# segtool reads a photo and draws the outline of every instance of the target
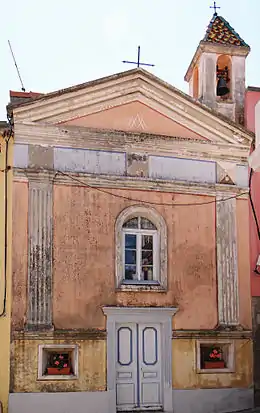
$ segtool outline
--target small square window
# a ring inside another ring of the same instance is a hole
[[[77,345],[40,345],[38,355],[38,380],[63,380],[74,379],[78,377],[78,349]]]
[[[234,343],[230,341],[197,341],[197,372],[202,373],[223,373],[230,372],[234,371]]]

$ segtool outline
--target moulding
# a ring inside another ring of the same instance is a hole
[[[19,121],[29,120],[34,122],[43,121],[54,123],[65,121],[78,116],[83,116],[96,105],[99,105],[100,111],[107,107],[114,105],[116,100],[121,100],[121,104],[127,101],[140,100],[164,114],[172,119],[184,124],[201,135],[204,135],[206,130],[209,135],[210,140],[216,140],[216,133],[220,140],[232,140],[229,132],[238,131],[247,139],[249,144],[251,140],[250,134],[241,128],[217,115],[201,105],[196,104],[191,98],[182,92],[158,78],[143,70],[136,70],[127,73],[101,79],[97,82],[91,82],[84,85],[76,90],[68,90],[66,94],[60,93],[59,95],[47,96],[35,101],[14,109],[15,124]]]
[[[103,311],[107,318],[107,388],[109,393],[108,408],[108,412],[112,413],[116,411],[116,342],[116,323],[123,323],[161,323],[161,328],[162,339],[161,341],[163,358],[162,359],[162,384],[164,412],[173,412],[172,385],[172,316],[179,310],[175,307],[112,307],[104,306]]]
[[[52,344],[40,344],[38,347],[38,375],[37,380],[46,380],[50,381],[57,380],[73,380],[78,379],[79,370],[78,367],[78,344]],[[45,375],[44,372],[46,368],[47,358],[44,354],[46,352],[55,351],[59,352],[68,350],[72,352],[73,358],[72,356],[73,370],[73,375]]]
[[[158,240],[158,244],[153,246],[156,248],[156,260],[157,270],[156,279],[159,283],[161,288],[166,289],[167,287],[167,227],[164,219],[157,211],[157,210],[147,205],[132,205],[132,206],[125,208],[117,217],[115,225],[115,251],[116,261],[115,282],[118,289],[122,288],[123,291],[127,287],[123,285],[124,275],[124,271],[122,251],[123,239],[122,229],[125,222],[133,217],[140,216],[148,219],[154,224],[157,230]],[[142,288],[142,285],[134,284],[135,288]],[[149,285],[151,290],[158,286]],[[131,286],[128,284],[128,290],[131,290]]]
[[[74,329],[76,330],[65,330],[43,331],[12,331],[12,340],[46,340],[50,341],[63,339],[88,340],[105,340],[107,335],[105,330],[94,329],[84,330],[80,330]]]
[[[205,339],[203,340],[197,340],[196,345],[196,352],[195,356],[196,362],[196,367],[197,373],[206,374],[214,374],[227,373],[231,373],[235,371],[235,349],[234,342],[233,340],[223,339]],[[201,368],[200,362],[201,354],[201,344],[211,345],[213,344],[224,345],[228,345],[229,347],[228,352],[227,363],[227,367],[222,369],[205,369]]]
[[[86,186],[106,188],[123,189],[137,189],[145,191],[172,192],[184,194],[194,194],[210,196],[215,196],[218,194],[225,194],[225,196],[242,195],[238,198],[248,198],[248,188],[238,187],[234,185],[220,184],[205,184],[192,182],[178,181],[148,178],[133,177],[106,175],[100,175],[81,173],[76,173],[70,172],[65,175],[60,175],[57,170],[56,174],[51,171],[53,175],[53,183],[57,185],[63,185],[78,186],[82,184],[72,179],[75,178],[86,183]],[[28,182],[28,169],[20,168],[14,168],[14,181],[21,182]],[[45,175],[46,173],[48,178],[50,175],[50,171],[42,170],[29,170],[30,177],[34,174],[33,180],[41,182],[45,179]]]
[[[122,131],[104,129],[88,128],[80,126],[43,124],[39,124],[31,122],[25,122],[16,124],[16,131],[15,144],[28,144],[46,146],[72,148],[82,148],[103,150],[124,151],[143,151],[150,154],[168,154],[182,156],[185,152],[185,157],[192,156],[197,159],[203,158],[208,159],[242,160],[246,162],[249,155],[250,144],[252,137],[238,130],[232,131],[232,137],[227,141],[216,138],[217,128],[212,133],[212,134],[200,140],[183,138],[149,133],[126,132]],[[203,133],[207,135],[208,129],[206,127]]]
[[[133,322],[133,316],[135,321],[139,321],[140,316],[144,321],[144,316],[146,322],[148,318],[152,322],[159,322],[160,319],[164,319],[170,317],[171,317],[177,313],[178,309],[177,307],[131,307],[107,306],[103,306],[102,309],[105,315],[111,317],[116,317],[117,322],[124,322],[132,320]]]
[[[173,339],[204,339],[208,341],[209,340],[218,338],[223,339],[245,339],[247,340],[252,338],[252,331],[250,330],[224,331],[216,330],[212,330],[208,329],[210,330],[173,330],[172,335]]]

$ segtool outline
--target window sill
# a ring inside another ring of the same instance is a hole
[[[37,381],[38,380],[39,381],[45,380],[44,381],[50,380],[48,381],[61,380],[74,380],[78,379],[78,376],[72,374],[70,375],[45,375],[38,377]]]
[[[200,374],[221,374],[234,373],[234,369],[230,368],[225,368],[223,369],[201,369],[197,370],[197,373]]]
[[[116,290],[116,291],[139,292],[145,292],[149,291],[160,292],[165,292],[168,290],[165,288],[157,282],[149,283],[135,283],[123,282]]]

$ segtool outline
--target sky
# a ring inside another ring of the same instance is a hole
[[[137,56],[137,47],[141,45],[141,60],[156,66],[147,70],[185,92],[188,93],[188,85],[184,80],[185,73],[200,41],[203,37],[213,14],[212,0],[60,0],[15,0],[1,4],[1,24],[0,47],[1,62],[0,79],[0,120],[6,120],[6,105],[9,100],[9,90],[21,91],[21,86],[8,44],[10,40],[26,91],[30,91],[46,93],[131,69],[133,65],[123,64],[121,60],[135,60]],[[247,59],[246,86],[260,86],[260,0],[218,0],[217,4],[222,8],[218,11],[251,47],[251,52]]]

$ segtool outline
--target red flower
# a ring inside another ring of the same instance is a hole
[[[59,357],[59,359],[63,359],[64,358],[61,354]]]
[[[62,367],[66,368],[67,366],[67,364],[63,364],[65,365]]]
[[[59,361],[55,361],[54,365],[55,363],[55,365],[59,365]]]

